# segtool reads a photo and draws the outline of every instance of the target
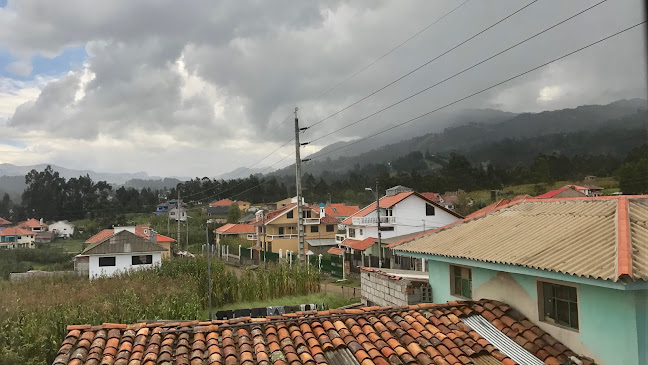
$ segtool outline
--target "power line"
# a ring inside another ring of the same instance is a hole
[[[624,29],[606,37],[582,47],[568,53],[517,75],[495,84],[481,90],[459,99],[433,110],[378,132],[354,141],[348,144],[313,157],[310,159],[317,159],[365,140],[397,128],[455,104],[496,87],[512,80],[520,77],[562,59],[614,37],[646,23],[646,19],[644,21]]]
[[[416,33],[394,47],[387,52],[364,67],[351,75],[339,83],[332,87],[327,90],[314,99],[313,101],[317,101],[322,97],[330,92],[366,70],[396,50],[424,32],[431,27],[451,14],[470,1],[471,0],[467,0],[462,3],[454,8],[450,11],[420,30]]]
[[[541,31],[495,54],[457,73],[419,91],[386,107],[353,122],[345,126],[323,135],[308,142],[312,143],[319,140],[334,134],[338,132],[370,118],[393,107],[402,103],[445,82],[458,76],[492,59],[538,36],[572,19],[582,14],[607,1],[608,0],[603,0],[598,3],[591,6],[557,23],[552,26]]]
[[[526,5],[479,32],[465,40],[439,55],[412,70],[360,99],[335,112],[313,124],[306,128],[311,128],[356,105],[372,96],[396,83],[431,63],[449,53],[492,28],[537,2],[539,0],[534,0]]]

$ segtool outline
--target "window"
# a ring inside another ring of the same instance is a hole
[[[138,256],[132,256],[132,265],[139,265],[148,264],[152,264],[152,255],[140,255]]]
[[[578,312],[577,291],[576,287],[569,286],[545,282],[538,282],[539,311],[541,320],[577,330],[579,329],[578,318]]]
[[[288,212],[286,216],[287,216],[288,219],[292,219],[294,216],[294,211],[292,210]]]
[[[175,216],[175,211],[171,211],[170,214],[171,216]]]
[[[363,229],[359,229],[359,235],[362,236],[363,236]]]
[[[457,296],[469,299],[473,298],[472,297],[472,284],[471,269],[466,267],[456,266],[450,265],[451,279],[451,294]]]
[[[392,226],[381,226],[380,229],[380,231],[394,231],[395,228]]]
[[[435,215],[435,210],[434,206],[430,205],[431,204],[426,204],[426,216],[431,216]]]
[[[333,225],[326,225],[326,232],[334,232],[335,230],[335,226]]]
[[[355,229],[353,228],[349,228],[348,231],[348,235],[350,238],[354,238],[355,236]]]
[[[284,235],[284,227],[279,227],[278,230],[279,235]]]
[[[302,213],[305,215],[305,218],[311,218],[311,214],[312,212],[311,210],[307,210]]]
[[[385,212],[385,216],[389,217],[393,216],[393,209],[391,208],[387,208]]]
[[[116,257],[99,257],[99,267],[116,266]]]
[[[421,296],[422,302],[432,302],[432,288],[428,285],[427,284],[421,286]]]
[[[319,227],[316,225],[312,225],[311,228],[311,233],[318,233],[319,231]]]

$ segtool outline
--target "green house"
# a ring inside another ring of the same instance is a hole
[[[424,259],[428,268],[433,301],[439,303],[456,300],[493,299],[508,303],[568,347],[591,358],[599,364],[648,364],[648,195],[587,198],[546,199],[524,199],[471,219],[444,227],[394,247],[398,254]]]

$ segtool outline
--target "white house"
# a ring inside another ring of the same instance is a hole
[[[80,254],[76,257],[75,270],[83,272],[87,271],[90,279],[102,276],[111,276],[118,273],[133,270],[148,269],[161,264],[162,254],[167,250],[151,239],[144,238],[127,229],[121,230],[116,226],[114,234],[88,247]]]
[[[380,212],[381,236],[383,240],[409,235],[444,226],[462,219],[462,216],[410,189],[402,186],[397,186],[386,191],[386,195],[380,199]],[[367,244],[367,238],[378,238],[377,215],[376,204],[375,202],[342,221],[346,229],[346,233],[336,235],[336,243],[349,249],[362,251],[366,254],[378,255],[377,247],[373,248]],[[385,241],[383,247],[382,258],[391,256],[385,249]]]
[[[73,235],[74,231],[74,225],[67,221],[65,220],[53,223],[49,225],[49,230],[53,232],[59,238],[69,238]]]
[[[178,209],[179,208],[176,207],[169,209],[169,218],[178,221],[178,220],[183,221],[183,222],[187,220],[187,209],[183,207],[180,208],[180,212],[178,214]]]

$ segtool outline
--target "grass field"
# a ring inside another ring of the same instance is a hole
[[[81,239],[68,239],[66,240],[59,240],[54,242],[50,244],[50,247],[64,251],[68,253],[77,254],[81,252],[85,240]]]

